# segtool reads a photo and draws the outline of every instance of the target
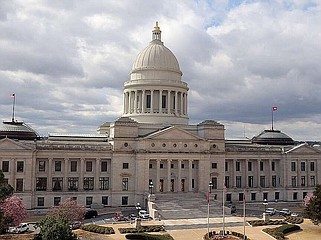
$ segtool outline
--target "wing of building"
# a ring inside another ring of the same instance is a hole
[[[152,192],[157,196],[168,194],[204,193],[208,191],[209,181],[212,181],[212,193],[218,201],[222,201],[222,193],[225,185],[225,201],[243,201],[244,193],[248,202],[263,201],[263,199],[285,201],[301,201],[307,193],[313,191],[316,184],[321,183],[321,157],[319,148],[304,143],[298,144],[286,134],[276,130],[266,130],[252,139],[225,140],[224,125],[212,120],[206,120],[194,126],[188,123],[188,84],[182,80],[182,74],[177,58],[162,42],[160,29],[157,22],[152,33],[152,40],[147,47],[140,52],[132,67],[129,80],[124,82],[124,102],[123,115],[113,122],[100,125],[97,134],[66,134],[52,133],[45,137],[41,137],[30,127],[23,123],[13,122],[3,122],[0,128],[0,166],[7,182],[15,188],[15,193],[22,198],[28,209],[51,207],[70,197],[87,206],[94,204],[105,206],[134,206],[137,202],[146,203],[147,195]]]

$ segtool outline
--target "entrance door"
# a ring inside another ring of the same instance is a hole
[[[174,179],[171,179],[171,183],[170,190],[172,192],[174,192]]]
[[[163,192],[164,186],[164,180],[162,179],[160,179],[159,188],[159,192]]]
[[[185,179],[181,179],[181,191],[184,192],[185,190]]]

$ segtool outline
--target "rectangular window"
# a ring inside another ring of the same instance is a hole
[[[45,163],[47,162],[43,161],[39,161],[39,163],[38,168],[39,172],[45,172]]]
[[[78,177],[69,177],[68,180],[68,190],[71,191],[78,191],[79,182]]]
[[[301,199],[304,199],[306,197],[307,193],[308,192],[303,192],[303,198]]]
[[[242,187],[241,176],[236,176],[236,186],[237,188],[241,188]]]
[[[61,172],[62,168],[61,165],[62,167],[62,161],[58,160],[59,161],[55,161],[55,172]]]
[[[310,162],[310,171],[315,171],[315,163],[314,162]]]
[[[242,193],[237,194],[239,195],[239,199],[237,200],[242,201],[244,200],[244,194]]]
[[[107,172],[107,161],[102,161],[101,164],[101,172]]]
[[[218,187],[217,177],[212,177],[212,189],[217,189]]]
[[[225,176],[225,187],[228,188],[230,187],[230,183],[229,178],[230,180],[229,176]]]
[[[128,178],[122,178],[122,191],[128,191]]]
[[[272,178],[272,187],[276,187],[277,183],[277,179],[276,175],[273,175]]]
[[[251,200],[254,201],[256,200],[256,193],[251,193]]]
[[[301,171],[305,171],[305,162],[301,162]]]
[[[149,166],[150,170],[151,169],[153,168],[153,164],[150,163]]]
[[[265,188],[265,176],[260,176],[260,187]]]
[[[63,187],[63,178],[61,177],[56,177],[52,178],[52,187],[53,191],[62,191]]]
[[[195,168],[195,164],[193,162],[192,167],[193,170]]]
[[[164,95],[162,95],[162,108],[166,108],[166,96]]]
[[[217,169],[217,163],[212,163],[212,169]]]
[[[128,169],[129,167],[129,163],[123,163],[123,169]]]
[[[38,197],[37,200],[37,206],[39,207],[43,207],[44,205],[44,197]]]
[[[264,162],[262,161],[260,161],[260,171],[264,171]]]
[[[102,196],[102,204],[104,205],[108,205],[108,196]]]
[[[269,200],[268,199],[268,193],[263,193],[263,199]]]
[[[128,205],[128,196],[122,196],[122,205],[125,205],[123,206]]]
[[[227,202],[231,202],[232,200],[232,195],[233,194],[230,193],[226,194],[226,200]]]
[[[86,172],[92,172],[92,169],[93,165],[92,161],[86,161]]]
[[[86,206],[90,206],[93,202],[93,197],[86,197]]]
[[[291,162],[291,171],[296,171],[296,162]]]
[[[109,177],[100,177],[99,180],[99,189],[102,190],[109,190]]]
[[[175,168],[174,167],[174,164],[171,164],[171,169]]]
[[[17,161],[17,172],[23,172],[24,170],[24,162],[22,161]]]
[[[22,192],[23,190],[23,179],[16,179],[16,190],[14,191],[18,192]]]
[[[280,193],[279,192],[275,192],[275,200],[279,200],[280,198]]]
[[[146,108],[151,108],[151,95],[146,95]]]
[[[228,163],[229,162],[225,161],[225,170],[227,173],[228,169]]]
[[[248,171],[252,171],[252,162],[249,161],[248,164]]]
[[[84,183],[83,181],[84,190],[93,190],[94,188],[94,177],[84,177]]]
[[[54,206],[59,206],[60,202],[61,202],[61,197],[54,197]]]
[[[164,168],[164,164],[162,163],[160,163],[160,169],[163,169]]]
[[[296,187],[297,185],[297,180],[296,176],[292,176],[291,179],[292,187]]]
[[[305,180],[305,176],[301,176],[301,186],[305,186],[306,185]]]
[[[9,172],[9,161],[3,161],[2,164],[2,171],[5,172]]]
[[[241,164],[238,160],[236,163],[236,171],[240,171],[240,166]]]
[[[192,179],[192,188],[195,188],[195,179]]]
[[[182,170],[185,166],[184,164],[181,164],[181,165]]]
[[[275,162],[273,160],[271,164],[273,164],[271,166],[271,170],[274,171],[275,171]]]
[[[77,161],[71,161],[71,172],[77,172]]]
[[[47,189],[47,178],[43,177],[41,178],[37,178],[36,181],[36,190],[39,191],[46,191]]]
[[[254,177],[252,176],[248,176],[248,187],[252,188],[254,185]]]
[[[310,176],[310,185],[314,187],[316,185],[315,176]]]
[[[293,192],[293,200],[297,200],[298,198],[298,193],[297,192]]]

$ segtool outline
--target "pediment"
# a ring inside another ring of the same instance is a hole
[[[195,135],[194,135],[189,132],[178,127],[173,126],[165,129],[160,130],[145,136],[145,138],[157,140],[198,140],[203,139],[199,137]]]
[[[28,146],[24,145],[24,144],[13,140],[8,138],[5,138],[0,140],[0,151],[3,150],[21,150],[31,150],[33,149]]]
[[[285,152],[287,153],[304,154],[320,154],[321,152],[321,151],[315,148],[310,146],[307,144],[302,144],[297,146],[296,146],[291,149],[289,149],[289,150]]]

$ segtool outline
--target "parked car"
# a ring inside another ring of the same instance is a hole
[[[293,212],[292,211],[291,216],[296,217],[300,216],[299,215],[298,213]]]
[[[70,225],[70,229],[75,230],[75,229],[79,229],[81,227],[82,223],[79,221],[75,221]]]
[[[23,233],[28,231],[29,230],[29,226],[28,223],[21,223],[17,226],[9,229],[10,234],[11,233]]]
[[[129,219],[121,213],[115,213],[113,217],[114,221],[128,221]]]
[[[96,210],[90,209],[86,209],[86,211],[84,215],[84,218],[87,219],[94,218],[98,216],[98,212]]]
[[[149,214],[148,214],[146,210],[140,210],[139,213],[139,217],[143,219],[150,219],[151,218]]]
[[[267,208],[265,212],[266,213],[272,216],[272,215],[276,214],[276,209],[274,208]]]
[[[283,208],[283,209],[279,211],[279,214],[283,216],[290,216],[291,215],[291,211],[289,209],[285,208]]]
[[[128,219],[133,220],[135,220],[137,217],[137,215],[133,213],[128,215]]]

